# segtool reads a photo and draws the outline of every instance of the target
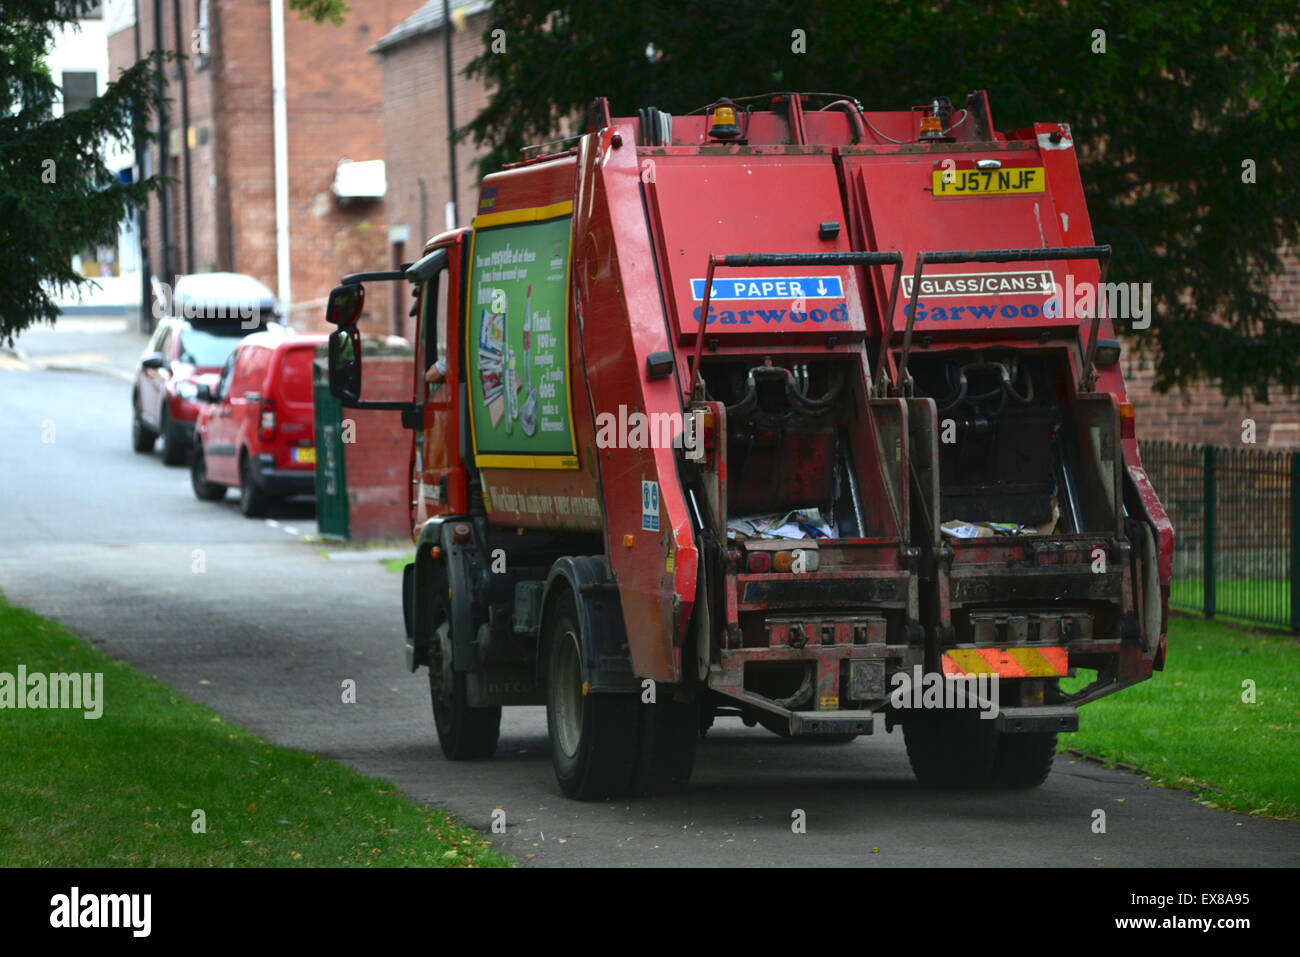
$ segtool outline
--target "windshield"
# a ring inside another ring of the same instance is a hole
[[[227,334],[223,335],[187,327],[181,334],[179,361],[199,366],[222,366],[243,336]]]

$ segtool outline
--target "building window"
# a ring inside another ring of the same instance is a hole
[[[97,74],[93,71],[65,71],[62,75],[63,107],[65,115],[71,112],[88,107],[97,94]]]

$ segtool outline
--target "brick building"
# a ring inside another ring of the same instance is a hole
[[[164,199],[152,199],[144,220],[143,246],[149,272],[163,283],[182,273],[224,270],[248,273],[268,284],[284,301],[286,290],[280,288],[276,209],[272,71],[272,6],[269,0],[109,0],[119,10],[108,38],[110,72],[114,75],[154,49],[185,52],[188,59],[167,71],[170,105],[161,130],[166,161],[161,164],[157,145],[149,148],[144,172],[163,171],[177,179]],[[288,182],[289,319],[296,328],[319,327],[325,298],[340,274],[385,266],[387,216],[381,187],[362,187],[380,195],[373,198],[346,198],[335,195],[339,161],[379,161],[384,157],[380,66],[365,50],[415,10],[420,0],[352,0],[343,25],[316,24],[285,8],[283,19]]]
[[[430,0],[370,48],[377,65],[382,65],[384,148],[389,193],[387,200],[391,245],[387,261],[394,263],[417,259],[427,239],[448,228],[447,203],[452,199],[449,172],[447,94],[443,0]],[[464,126],[489,104],[489,95],[481,80],[464,76],[466,65],[482,51],[490,4],[485,0],[453,0],[451,22],[454,126]],[[480,154],[469,141],[456,144],[457,190],[454,225],[468,226],[475,213],[478,176],[475,164]],[[409,319],[403,316],[403,325],[393,331],[410,336]]]

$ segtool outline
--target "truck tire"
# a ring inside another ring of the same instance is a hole
[[[151,453],[154,449],[158,435],[146,426],[142,418],[138,400],[134,400],[133,405],[132,436],[132,445],[135,452],[144,454]]]
[[[919,783],[926,787],[951,788],[970,788],[987,787],[992,781],[998,752],[999,736],[991,721],[982,720],[974,713],[932,712],[909,713],[902,724],[910,764]]]
[[[567,591],[558,598],[548,625],[547,723],[556,778],[564,795],[581,801],[626,796],[634,785],[638,747],[639,697],[634,693],[587,693],[583,679],[581,631],[573,595]]]
[[[459,761],[473,760],[492,756],[498,745],[501,707],[473,708],[469,706],[465,673],[454,671],[452,664],[449,618],[444,614],[434,640],[436,647],[432,654],[433,663],[429,669],[432,708],[441,749],[448,760]]]
[[[993,779],[994,787],[1013,789],[1024,789],[1037,787],[1044,783],[1053,766],[1057,742],[1057,733],[1019,733],[999,735],[998,750]]]
[[[699,701],[678,702],[669,693],[664,700],[640,704],[641,728],[634,791],[638,796],[676,793],[686,788],[691,776],[700,733]]]
[[[225,498],[227,491],[227,486],[207,480],[203,449],[201,443],[196,442],[191,455],[190,469],[191,473],[191,485],[197,499],[204,501],[220,501]]]

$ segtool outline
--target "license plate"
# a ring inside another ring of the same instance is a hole
[[[315,450],[314,447],[296,447],[292,449],[294,461],[303,464],[314,464],[316,460]]]
[[[944,170],[936,169],[933,173],[933,194],[937,197],[962,197],[1040,193],[1045,192],[1045,170],[1041,167],[1024,167],[1018,168],[991,170]]]

